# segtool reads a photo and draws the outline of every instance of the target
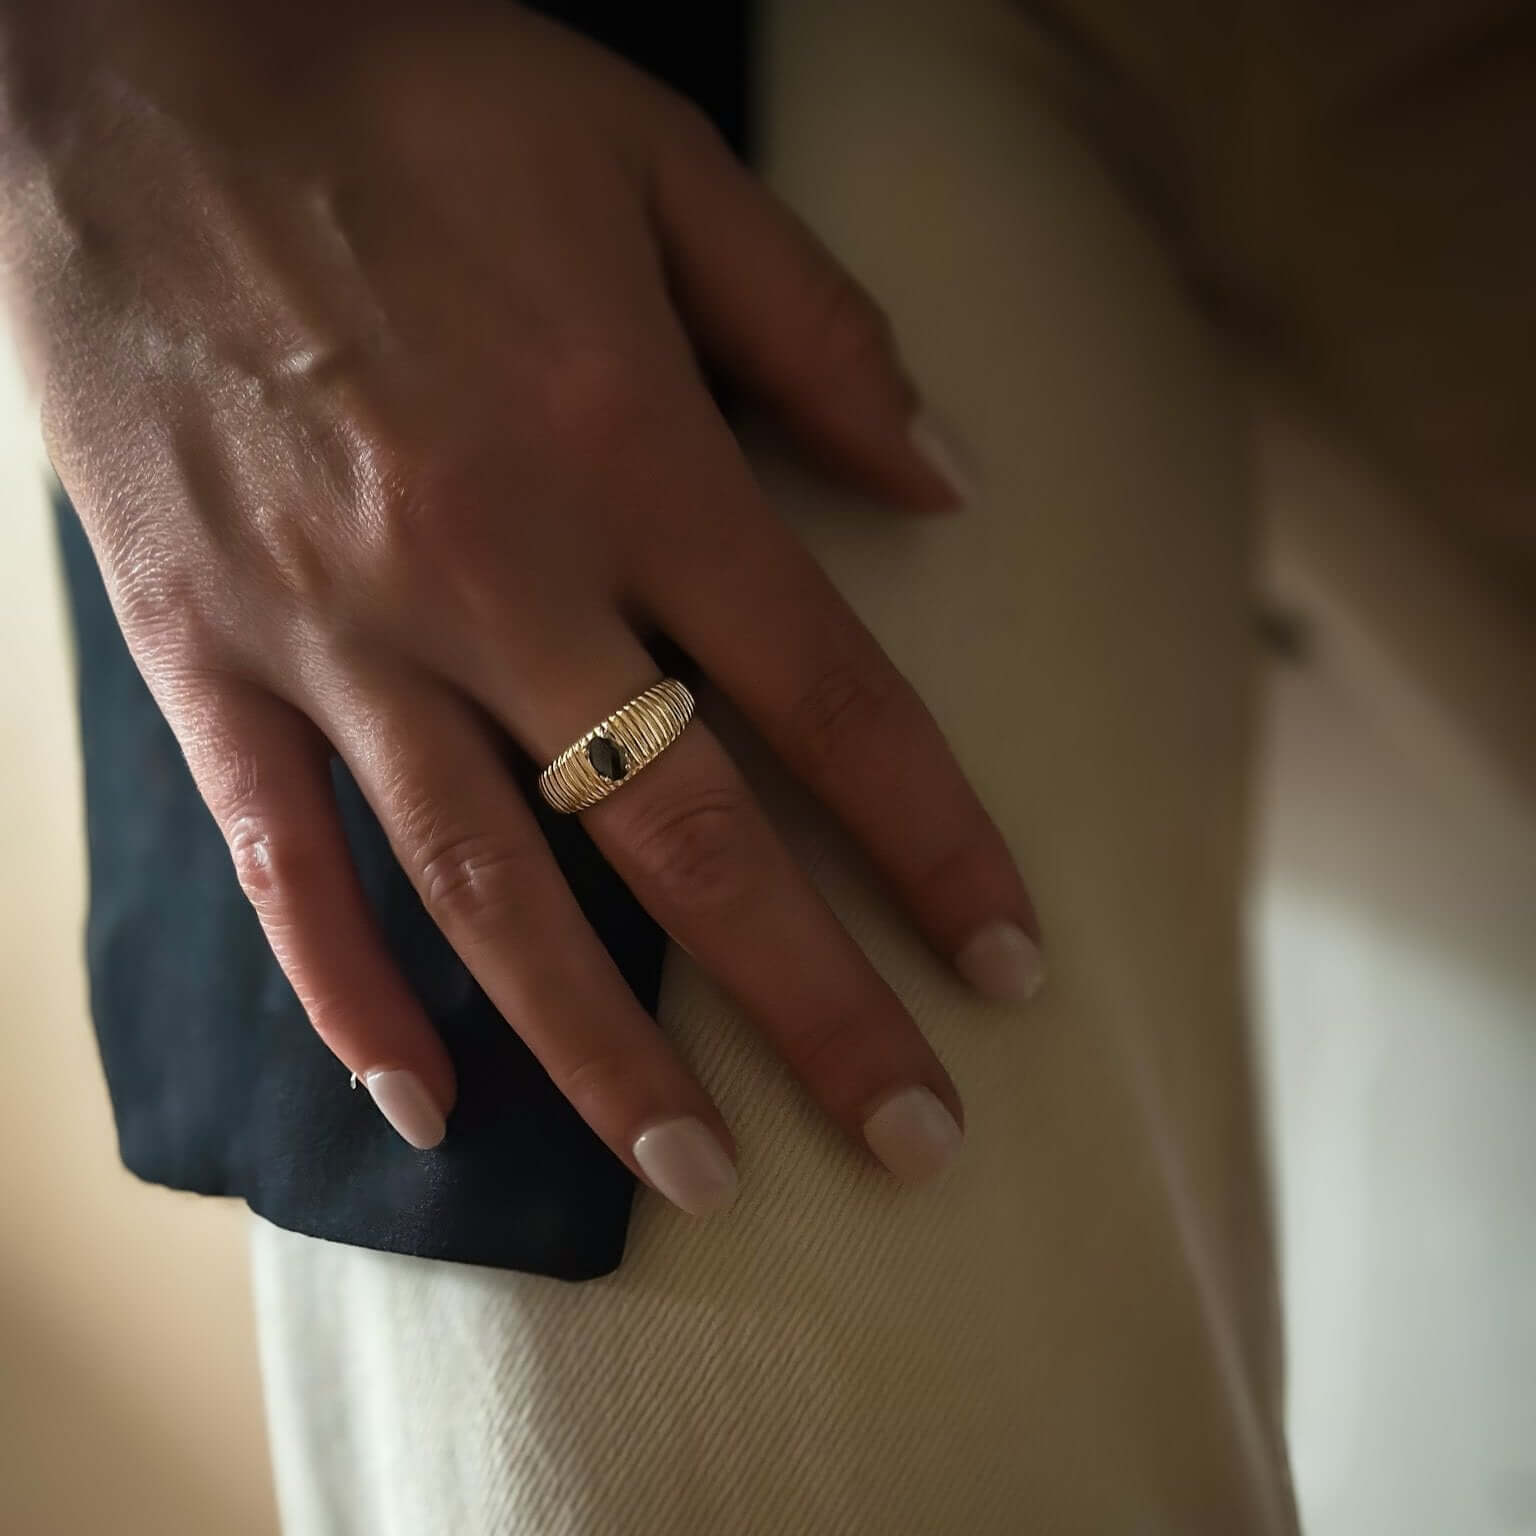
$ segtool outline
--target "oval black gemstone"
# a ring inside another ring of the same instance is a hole
[[[596,773],[606,780],[617,781],[624,778],[628,770],[628,764],[623,749],[615,742],[604,736],[596,736],[587,744],[586,753],[589,762]]]

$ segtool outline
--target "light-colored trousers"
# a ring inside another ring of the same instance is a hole
[[[1029,97],[1018,17],[1006,1],[783,0],[767,37],[768,174],[890,308],[918,378],[974,444],[983,490],[968,512],[931,520],[873,507],[819,484],[763,438],[752,451],[783,509],[932,707],[1031,880],[1046,924],[1051,981],[1028,1010],[979,1003],[921,945],[836,827],[737,728],[720,698],[702,699],[831,904],[915,1014],[966,1100],[969,1139],[957,1166],[930,1188],[902,1189],[825,1121],[733,1005],[680,951],[668,956],[662,1023],[730,1120],[740,1145],[741,1196],[729,1215],[697,1222],[642,1188],[618,1272],[587,1284],[387,1255],[252,1226],[254,1272],[277,1483],[288,1536],[743,1536],[747,1533],[998,1536],[1040,1532],[1234,1536],[1295,1530],[1281,1427],[1275,1283],[1244,1022],[1239,942],[1252,672],[1248,440],[1237,379],[1181,291],[1165,253],[1087,153]]]

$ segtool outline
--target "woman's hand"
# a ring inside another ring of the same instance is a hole
[[[332,749],[356,777],[429,911],[496,1005],[615,1155],[689,1211],[723,1205],[734,1189],[730,1132],[588,928],[497,751],[502,730],[544,761],[657,676],[639,636],[657,628],[676,638],[865,844],[931,943],[985,991],[1024,997],[1039,976],[1033,912],[1008,852],[913,691],[764,501],[701,379],[696,350],[768,399],[822,456],[893,499],[938,506],[953,499],[878,310],[677,98],[592,45],[511,6],[69,5],[7,25],[12,287],[42,384],[50,454],[86,525],[131,650],[178,738],[281,964],[322,1038],[415,1145],[439,1140],[455,1091],[450,1058],[380,942],[349,861],[328,782]],[[959,1142],[959,1096],[914,1023],[796,866],[707,725],[697,721],[655,765],[582,817],[597,845],[661,925],[743,1002],[826,1110],[905,1178],[930,1174]]]

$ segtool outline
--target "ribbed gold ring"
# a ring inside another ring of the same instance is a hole
[[[538,786],[545,800],[558,811],[575,814],[596,804],[630,780],[679,738],[693,716],[696,701],[687,686],[669,677],[648,688],[565,748],[541,773]]]

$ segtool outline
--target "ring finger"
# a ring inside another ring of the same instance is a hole
[[[611,957],[592,931],[482,722],[468,703],[435,681],[399,672],[386,678],[351,680],[346,702],[324,726],[371,804],[425,906],[487,995],[589,1125],[632,1170],[687,1212],[703,1214],[727,1206],[735,1194],[734,1139],[712,1101],[635,999]]]
[[[779,838],[734,763],[705,725],[695,721],[654,763],[582,815],[588,831],[605,856],[660,925],[740,1001],[825,1110],[901,1178],[917,1181],[937,1173],[958,1150],[963,1115],[957,1090],[914,1021],[838,920]],[[533,698],[494,679],[482,679],[475,691],[543,762],[658,679],[654,661],[616,618],[602,647],[583,646],[584,655],[602,655]]]

